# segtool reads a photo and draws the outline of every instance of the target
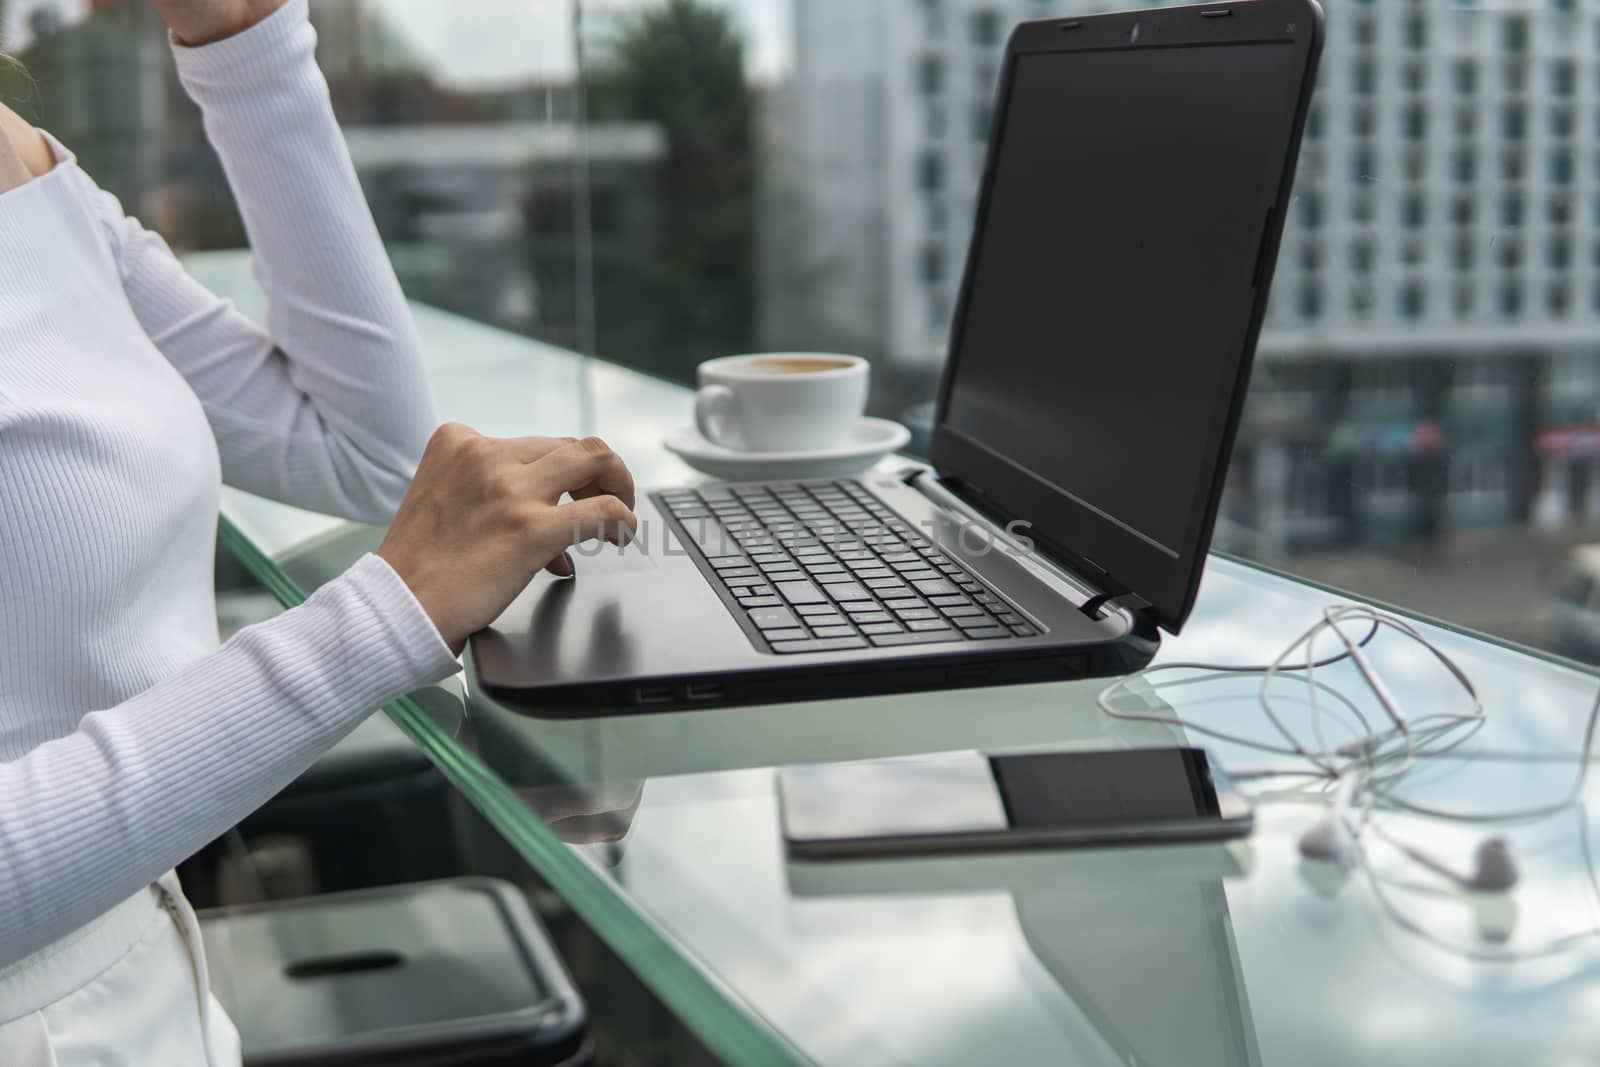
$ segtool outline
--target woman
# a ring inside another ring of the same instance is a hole
[[[493,441],[457,425],[434,429],[415,335],[331,112],[304,0],[154,0],[171,29],[177,64],[235,192],[272,310],[264,333],[186,275],[168,250],[80,171],[66,149],[0,106],[0,677],[0,1065],[237,1064],[238,1035],[207,992],[196,927],[170,868],[272,796],[383,701],[452,673],[467,636],[493,620],[541,567],[570,574],[569,543],[634,527],[631,476],[601,441],[533,438]],[[300,607],[218,646],[211,583],[216,513],[221,482],[297,504],[391,526],[383,545]]]

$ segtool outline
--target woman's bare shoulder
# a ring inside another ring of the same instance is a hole
[[[37,177],[52,169],[55,162],[53,153],[42,135],[26,121],[4,105],[0,103],[0,130],[30,172]]]

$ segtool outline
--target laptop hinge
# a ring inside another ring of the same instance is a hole
[[[1088,576],[1089,566],[1081,565],[1068,554],[1051,551],[1049,546],[1036,544],[1026,558],[1078,591],[1079,596],[1071,598],[1076,607],[1091,619],[1101,620],[1108,609],[1125,609],[1137,618],[1140,609],[1149,607],[1148,603],[1122,588]],[[934,469],[918,467],[902,472],[901,481],[946,510],[959,512],[967,519],[988,528],[995,537],[1009,540],[1004,520],[966,492],[960,482],[940,477]]]
[[[1107,593],[1095,597],[1080,606],[1080,610],[1092,619],[1099,619],[1107,607],[1120,608],[1136,616],[1150,609],[1152,605],[1146,600],[1136,594],[1128,593],[1119,594]]]

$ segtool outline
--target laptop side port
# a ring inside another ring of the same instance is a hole
[[[713,682],[705,682],[688,684],[686,694],[689,701],[708,701],[722,699],[726,694],[724,684]]]
[[[635,703],[641,705],[664,704],[670,703],[673,699],[673,691],[671,687],[665,686],[654,686],[652,687],[639,687],[635,692]]]

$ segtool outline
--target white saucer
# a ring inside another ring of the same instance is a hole
[[[730,449],[710,442],[693,427],[684,427],[665,436],[663,445],[698,471],[725,480],[778,480],[798,478],[838,478],[858,474],[888,455],[904,447],[911,439],[911,432],[897,422],[864,416],[841,446],[822,450],[786,452],[752,452]]]

